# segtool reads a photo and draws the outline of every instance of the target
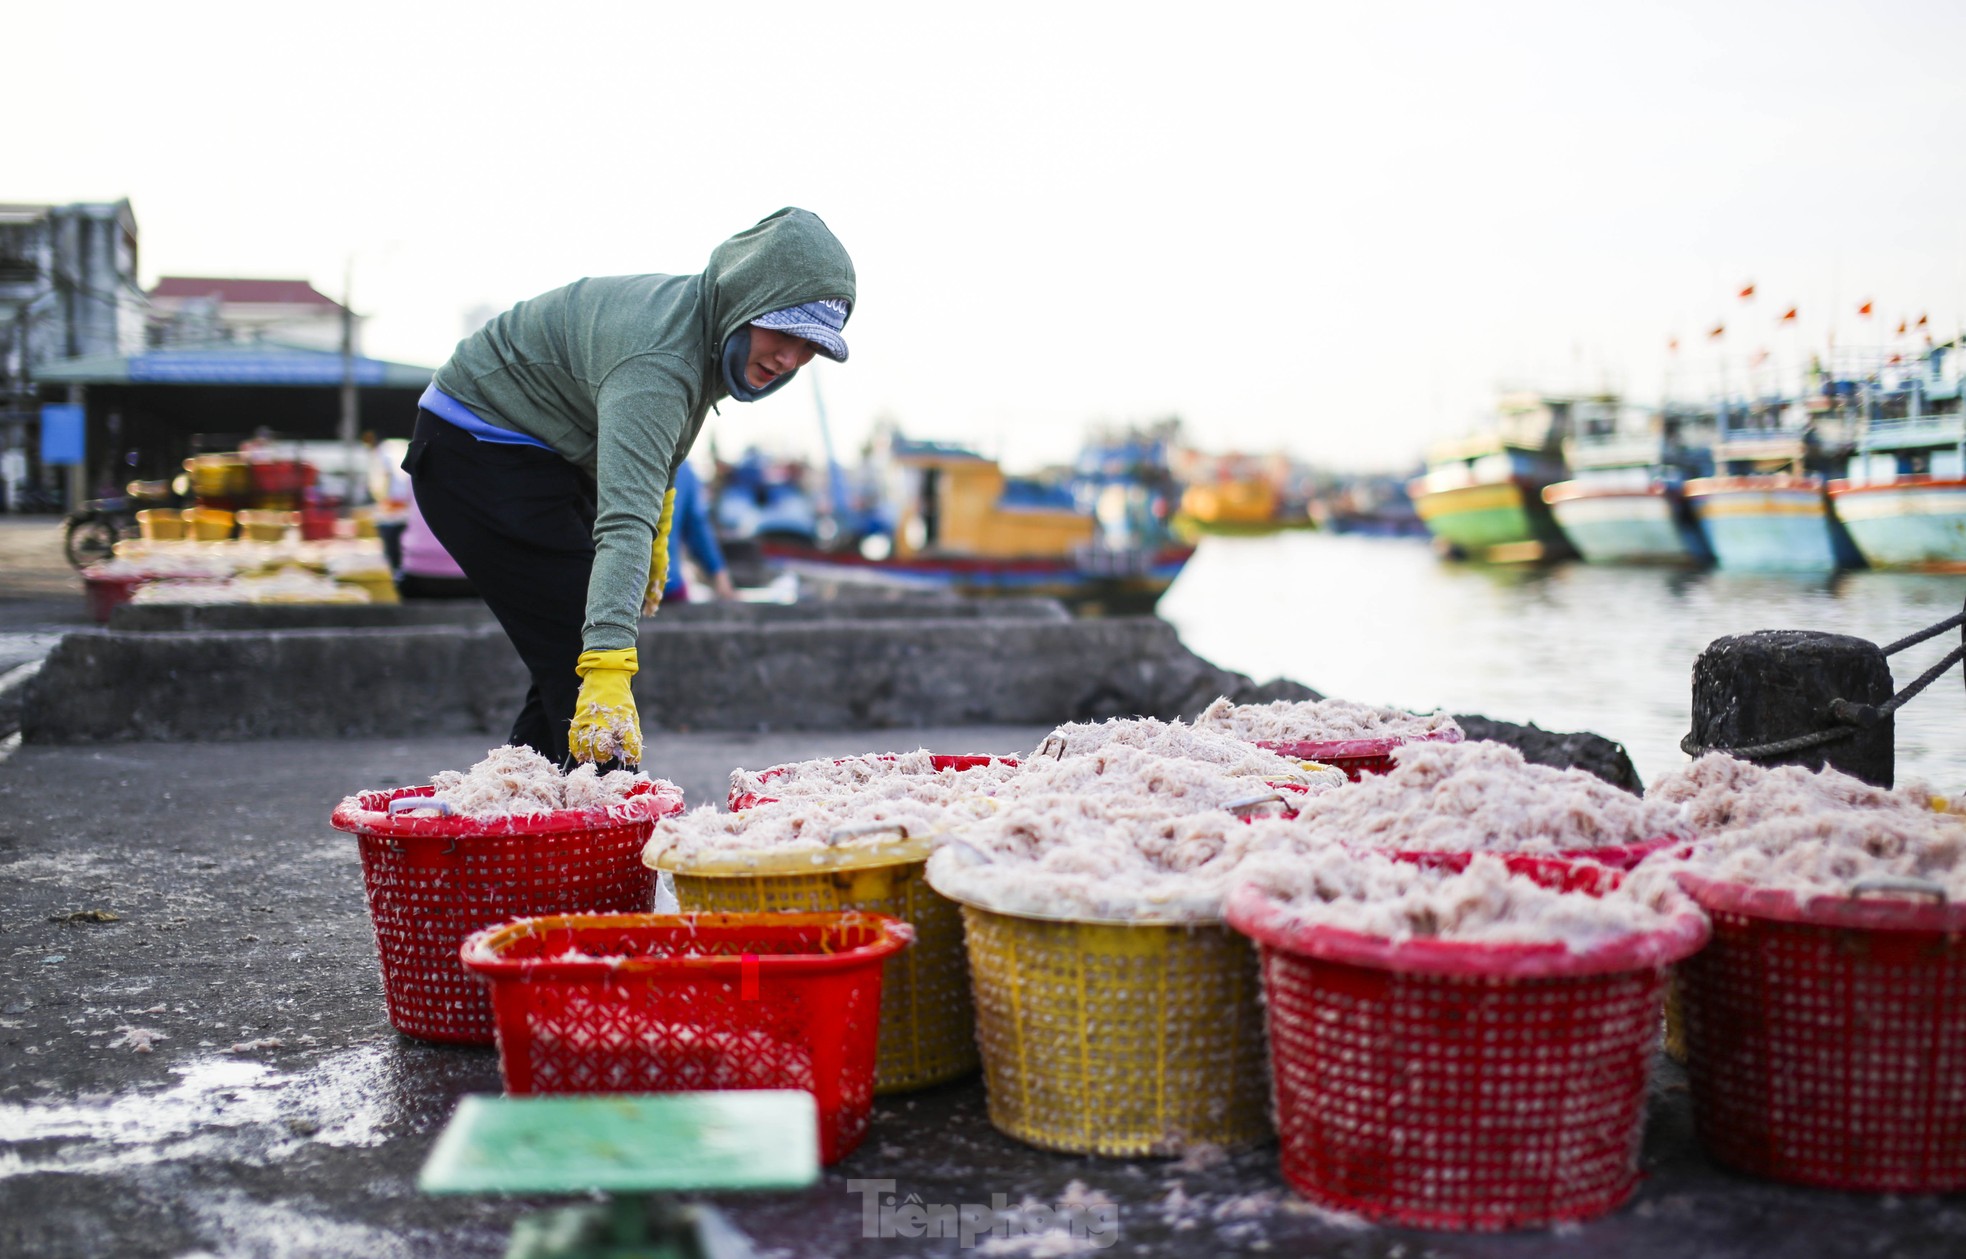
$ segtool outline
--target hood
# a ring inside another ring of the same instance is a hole
[[[817,215],[795,208],[785,208],[722,243],[713,252],[703,274],[708,341],[714,363],[725,340],[739,328],[761,315],[813,300],[832,298],[847,301],[850,311],[856,300],[855,272],[847,252]]]

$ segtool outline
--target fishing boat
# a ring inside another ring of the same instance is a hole
[[[896,438],[886,451],[895,519],[893,533],[872,540],[882,544],[831,549],[790,537],[760,537],[762,555],[791,570],[813,576],[860,574],[972,596],[1038,596],[1058,598],[1081,613],[1149,612],[1194,552],[1192,548],[1129,529],[1133,496],[1119,482],[1104,483],[1088,511],[1070,487],[1006,477],[997,462],[964,447]]]
[[[1560,451],[1569,416],[1570,401],[1514,393],[1500,400],[1497,428],[1475,436],[1437,445],[1429,453],[1426,472],[1407,485],[1415,509],[1442,549],[1463,557],[1494,562],[1518,562],[1565,558],[1574,553],[1541,494],[1545,487],[1568,478]]]
[[[1864,558],[1874,567],[1966,573],[1966,411],[1962,411],[1959,343],[1955,342],[1927,351],[1914,370],[1886,387],[1884,375],[1876,376],[1846,477],[1830,482],[1828,492],[1833,509]]]
[[[1711,549],[1682,492],[1687,479],[1711,473],[1712,415],[1670,405],[1649,416],[1624,406],[1614,397],[1579,400],[1564,453],[1575,477],[1549,486],[1542,492],[1560,528],[1588,563],[1696,565],[1712,562]]]
[[[1795,399],[1773,396],[1750,403],[1724,403],[1719,407],[1717,436],[1711,451],[1717,474],[1688,480],[1684,489],[1721,569],[1812,572],[1863,566],[1862,557],[1830,509],[1825,471],[1849,455],[1851,422],[1848,410],[1832,392]]]

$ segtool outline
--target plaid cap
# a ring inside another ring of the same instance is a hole
[[[849,313],[848,303],[837,299],[823,299],[769,313],[751,321],[752,326],[772,329],[813,342],[820,353],[836,362],[845,362],[848,357],[848,348],[841,334]]]

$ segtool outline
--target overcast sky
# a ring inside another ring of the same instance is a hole
[[[697,271],[716,242],[787,203],[819,212],[850,249],[860,277],[849,364],[817,371],[842,446],[886,413],[912,435],[971,441],[1021,467],[1071,456],[1087,423],[1182,415],[1196,443],[1215,449],[1285,449],[1330,466],[1395,468],[1478,422],[1499,386],[1699,392],[1723,352],[1799,365],[1829,335],[1877,340],[1924,312],[1944,337],[1966,317],[1966,4],[1951,2],[1339,5],[783,4],[436,4],[25,6],[7,18],[11,99],[0,201],[131,200],[140,226],[144,284],[163,274],[302,276],[338,296],[349,259],[372,354],[434,366],[448,355],[471,308],[503,306],[587,274]],[[817,446],[811,389],[801,384],[711,421],[720,445]],[[1775,319],[1792,304],[1800,324],[1778,334]]]

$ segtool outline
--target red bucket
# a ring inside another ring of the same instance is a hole
[[[1384,774],[1394,768],[1393,750],[1410,742],[1459,743],[1464,735],[1457,729],[1443,729],[1415,738],[1403,736],[1342,740],[1276,740],[1256,741],[1256,745],[1293,759],[1316,761],[1343,770],[1354,783],[1367,774]]]
[[[553,916],[526,920],[474,933],[461,949],[463,964],[487,982],[495,1012],[501,1068],[508,1093],[637,1093],[732,1089],[799,1089],[814,1095],[819,1112],[821,1162],[835,1164],[862,1143],[871,1118],[884,960],[913,941],[913,928],[885,914],[837,913]]]
[[[1679,970],[1678,978],[1696,1130],[1715,1159],[1751,1174],[1836,1189],[1899,1192],[1949,1192],[1966,1188],[1966,903],[1931,903],[1829,896],[1807,897],[1682,873],[1679,880],[1713,918],[1713,944]]]
[[[334,809],[332,826],[357,835],[390,1021],[399,1032],[429,1040],[489,1045],[494,1039],[491,1004],[483,988],[459,963],[458,948],[471,932],[520,917],[567,912],[641,912],[653,904],[656,875],[639,858],[657,820],[683,811],[682,794],[669,784],[646,783],[617,807],[487,819],[409,816],[400,802],[431,796],[431,786],[364,793]]]
[[[1332,927],[1303,925],[1255,887],[1240,887],[1227,901],[1227,921],[1260,943],[1283,1174],[1297,1192],[1321,1205],[1407,1226],[1482,1231],[1535,1227],[1594,1218],[1620,1205],[1634,1189],[1648,1068],[1658,1040],[1667,965],[1699,948],[1708,934],[1704,919],[1690,904],[1665,927],[1574,953],[1558,943],[1498,944],[1418,938],[1398,942]],[[1505,857],[1510,869],[1562,890],[1602,894],[1623,877],[1610,869],[1549,859]]]
[[[91,619],[98,624],[109,624],[115,607],[130,602],[136,589],[154,578],[148,575],[126,576],[98,576],[83,572],[86,601]]]
[[[932,766],[936,771],[949,770],[962,771],[989,764],[994,760],[1014,766],[1018,763],[1015,757],[993,757],[986,755],[938,755],[931,755]],[[774,798],[751,792],[739,792],[734,785],[727,798],[727,809],[734,812],[778,801]],[[756,777],[760,783],[789,775],[793,765],[779,765],[760,771]],[[873,759],[890,761],[897,759],[894,754],[884,754]],[[844,760],[835,760],[836,765]]]

